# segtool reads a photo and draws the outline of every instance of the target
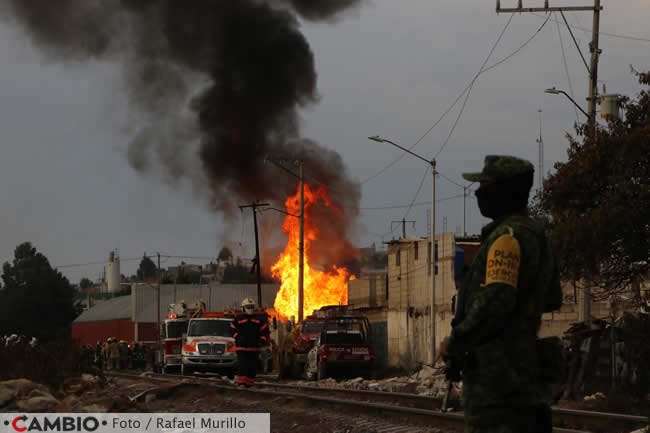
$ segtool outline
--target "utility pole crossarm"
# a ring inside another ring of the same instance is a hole
[[[501,8],[497,7],[496,12],[499,13],[513,13],[520,12],[518,13],[527,12],[545,12],[578,11],[593,11],[598,10],[592,6],[579,6],[577,7],[550,7],[546,8],[542,7],[522,8]],[[599,9],[602,10],[602,7]]]

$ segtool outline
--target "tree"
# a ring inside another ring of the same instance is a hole
[[[573,277],[585,276],[602,288],[601,295],[609,295],[628,288],[633,281],[648,272],[650,236],[650,95],[646,87],[635,100],[627,99],[622,100],[623,119],[609,119],[607,127],[599,127],[595,138],[588,124],[576,125],[577,137],[568,136],[570,144],[567,163],[555,163],[555,172],[545,180],[543,191],[536,196],[537,215],[548,221],[552,230],[552,239],[564,276]],[[642,86],[650,86],[650,74],[634,72]]]
[[[155,263],[151,259],[144,254],[137,271],[137,279],[141,281],[149,280],[155,278],[157,274],[157,267]]]
[[[82,291],[86,291],[89,288],[93,286],[94,286],[94,284],[90,279],[86,278],[82,278],[80,281],[79,286]]]
[[[3,266],[3,272],[2,277],[5,287],[0,293],[0,335],[13,333],[36,337],[46,341],[56,337],[69,335],[71,323],[80,311],[74,301],[75,291],[67,279],[59,272],[51,267],[47,258],[36,250],[28,241],[17,246],[15,250],[13,263],[6,262]]]
[[[231,260],[233,256],[232,252],[229,248],[224,246],[220,250],[217,258],[219,262]]]

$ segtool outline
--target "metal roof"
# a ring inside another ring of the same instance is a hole
[[[75,323],[91,322],[126,319],[131,319],[131,295],[125,295],[102,301],[98,301],[93,307],[83,312],[74,322]]]
[[[253,284],[176,285],[172,284],[163,284],[160,288],[160,315],[161,321],[167,317],[169,304],[182,301],[193,302],[200,300],[206,303],[207,311],[222,311],[227,308],[239,310],[242,299],[249,297],[257,300],[257,286]],[[76,319],[74,323],[127,319],[142,323],[152,323],[157,321],[156,308],[157,302],[156,298],[157,284],[133,284],[130,295],[122,296],[99,302],[95,306],[84,312]],[[264,307],[272,307],[279,288],[279,284],[262,284],[262,303]]]

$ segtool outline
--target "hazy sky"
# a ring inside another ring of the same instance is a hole
[[[125,154],[132,132],[119,64],[92,62],[55,62],[44,58],[20,29],[9,21],[0,21],[0,204],[0,261],[12,260],[15,245],[29,240],[57,266],[106,260],[111,249],[118,248],[123,260],[158,251],[172,255],[215,257],[224,235],[233,240],[236,254],[252,258],[254,246],[250,211],[233,227],[225,229],[220,218],[186,185],[169,186],[158,176],[137,174],[129,165]],[[362,181],[373,176],[401,153],[388,144],[369,141],[366,137],[377,134],[406,146],[414,144],[441,116],[478,71],[510,16],[495,14],[493,1],[373,0],[356,12],[332,23],[301,24],[316,57],[321,102],[303,111],[303,135],[341,153],[353,176]],[[567,134],[577,118],[571,103],[561,95],[547,95],[542,90],[553,86],[570,91],[554,16],[534,39],[511,59],[478,78],[452,137],[437,158],[439,172],[464,186],[460,173],[480,170],[485,154],[512,154],[529,159],[537,166],[538,109],[542,109],[545,172],[566,158]],[[604,0],[600,31],[647,40],[642,41],[602,35],[599,79],[606,83],[608,92],[633,96],[640,89],[629,69],[650,70],[650,3],[646,0]],[[423,162],[408,156],[378,176],[362,184],[361,223],[358,244],[363,246],[400,236],[401,228],[390,223],[405,216],[406,208],[366,209],[410,204],[427,167]],[[513,52],[543,24],[544,16],[515,15],[487,65],[492,64]],[[586,110],[587,72],[564,24],[560,28],[574,97]],[[460,103],[413,149],[428,158],[439,152],[460,110]],[[436,232],[453,231],[462,225],[462,198],[458,197],[436,203]],[[416,221],[414,230],[409,224],[408,235],[427,235],[427,204],[413,206],[406,219]],[[82,277],[97,278],[104,267],[100,264],[60,269],[75,283]],[[473,195],[467,201],[467,232],[476,234],[487,221],[480,216]],[[438,200],[461,195],[462,188],[438,176],[436,196]],[[568,22],[576,27],[591,28],[590,12],[567,13]],[[266,229],[279,231],[282,217],[266,212],[262,217]],[[590,34],[574,28],[575,35],[587,60]],[[432,179],[428,175],[415,203],[430,201]],[[123,261],[123,274],[134,274],[138,260]],[[524,0],[525,7],[541,5],[542,1]],[[551,6],[582,4],[557,0]],[[162,265],[177,264],[178,259],[170,259]],[[207,260],[185,259],[200,264]]]

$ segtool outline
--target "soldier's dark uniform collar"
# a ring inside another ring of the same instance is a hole
[[[508,218],[515,216],[527,216],[527,209],[519,211],[515,212],[504,215],[494,220],[490,223],[483,227],[481,233],[481,241],[487,239],[490,234]]]

